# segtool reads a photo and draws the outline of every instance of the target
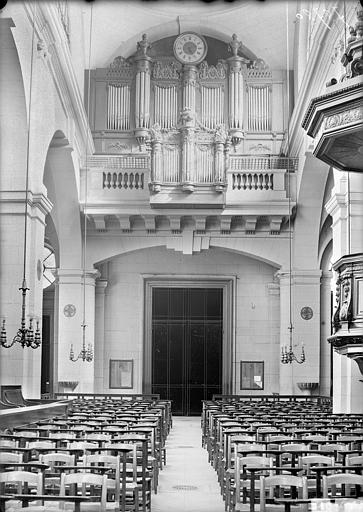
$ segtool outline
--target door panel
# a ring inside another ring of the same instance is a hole
[[[160,393],[162,398],[173,400],[173,413],[187,415],[201,413],[201,401],[211,398],[213,393],[222,393],[222,366],[223,306],[222,289],[182,288],[153,288],[152,319],[152,393]]]

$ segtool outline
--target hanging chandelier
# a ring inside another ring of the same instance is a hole
[[[73,344],[71,344],[69,355],[70,361],[75,362],[79,360],[85,362],[92,362],[94,356],[92,344],[86,344],[86,279],[86,270],[87,235],[87,216],[86,212],[87,202],[88,184],[87,180],[88,176],[88,161],[90,142],[89,138],[90,136],[90,130],[87,130],[85,164],[85,192],[84,215],[84,221],[82,253],[82,262],[83,272],[82,276],[83,284],[83,320],[81,325],[82,329],[82,347],[78,355],[75,356]],[[90,81],[91,59],[92,35],[93,9],[91,4],[90,19],[89,48],[89,52],[88,56],[89,60],[88,65],[88,92],[90,89]],[[90,97],[88,94],[88,99],[87,112],[90,113]]]
[[[93,351],[92,344],[88,344],[86,349],[85,330],[87,326],[84,324],[82,324],[82,348],[77,357],[76,358],[74,352],[73,347],[73,343],[71,346],[70,353],[69,357],[72,362],[76,362],[78,360],[86,361],[87,362],[91,362],[93,359]]]
[[[6,320],[2,319],[2,325],[0,335],[0,345],[5,348],[10,348],[18,342],[23,348],[28,347],[34,349],[38,348],[41,344],[41,335],[39,327],[39,320],[36,320],[36,328],[34,332],[33,324],[34,320],[31,317],[27,328],[26,323],[26,293],[30,290],[27,286],[26,275],[27,247],[28,219],[29,173],[29,157],[30,135],[31,113],[32,91],[34,56],[35,17],[36,9],[36,4],[35,2],[32,21],[32,34],[31,59],[29,85],[29,98],[28,115],[27,138],[26,163],[25,197],[24,218],[23,260],[23,271],[22,284],[19,289],[22,293],[22,304],[21,308],[22,312],[20,326],[15,336],[9,342],[6,330]]]
[[[288,213],[289,251],[289,324],[288,328],[289,332],[289,345],[284,345],[281,349],[281,364],[291,364],[294,362],[301,364],[305,362],[306,357],[303,342],[301,348],[301,354],[299,357],[294,353],[293,346],[293,329],[294,329],[292,321],[292,243],[291,202],[291,184],[290,167],[288,165],[287,175]],[[288,4],[286,7],[286,38],[287,60],[286,64],[287,76],[286,82],[287,86],[287,112],[290,112],[289,96],[290,92],[289,65],[289,52],[288,15]],[[290,147],[289,123],[287,126],[286,139],[287,157]]]

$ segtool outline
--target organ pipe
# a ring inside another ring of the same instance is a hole
[[[209,129],[215,129],[216,127],[224,122],[223,109],[224,97],[224,93],[222,87],[211,87],[201,86],[201,117],[203,126]]]
[[[255,131],[259,132],[264,131],[269,131],[271,128],[271,117],[270,112],[271,108],[270,103],[270,86],[251,86],[248,87],[248,126],[250,131]]]
[[[112,130],[129,130],[130,126],[130,85],[114,85],[110,84],[108,87],[107,116],[107,129]]]
[[[155,88],[154,115],[154,122],[158,124],[163,129],[170,129],[176,126],[177,110],[177,86],[162,86],[156,85]]]

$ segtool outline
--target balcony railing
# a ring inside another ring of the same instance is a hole
[[[296,172],[298,165],[298,157],[285,157],[265,155],[257,156],[246,155],[236,156],[232,155],[230,159],[230,170],[235,171],[254,170],[258,171],[270,169],[284,169],[291,172]]]

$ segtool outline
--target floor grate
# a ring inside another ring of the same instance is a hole
[[[177,485],[173,486],[173,489],[188,491],[197,490],[198,488],[197,486],[189,485]]]

